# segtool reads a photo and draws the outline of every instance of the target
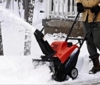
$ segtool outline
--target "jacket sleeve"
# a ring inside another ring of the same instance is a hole
[[[81,0],[75,0],[76,3],[81,3]]]

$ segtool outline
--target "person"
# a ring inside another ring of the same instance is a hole
[[[76,0],[77,10],[79,13],[82,13],[82,19],[84,28],[84,32],[85,34],[87,33],[90,28],[91,30],[91,24],[95,24],[95,26],[92,31],[93,32],[91,32],[87,35],[88,37],[86,40],[87,48],[89,53],[89,57],[92,61],[93,62],[93,66],[91,70],[90,69],[89,74],[94,74],[100,71],[99,58],[99,53],[97,51],[98,48],[100,52],[100,0]],[[95,15],[96,16],[97,16],[94,23],[92,23]]]

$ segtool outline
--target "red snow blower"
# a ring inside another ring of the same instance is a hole
[[[57,81],[62,81],[66,80],[66,77],[67,75],[73,79],[77,78],[78,74],[78,69],[77,71],[76,65],[78,58],[79,53],[82,46],[87,37],[87,35],[91,30],[88,31],[84,38],[73,38],[69,37],[71,33],[75,23],[76,23],[76,21],[79,15],[79,13],[78,13],[72,25],[72,26],[69,31],[66,39],[64,40],[66,41],[55,41],[51,43],[53,44],[49,45],[49,43],[45,40],[43,39],[44,35],[43,34],[41,29],[41,31],[37,30],[34,33],[34,34],[39,45],[44,55],[40,57],[42,58],[40,59],[33,59],[33,63],[35,61],[39,62],[37,61],[42,62],[49,62],[49,66],[52,73],[53,73],[52,78],[53,79]],[[73,42],[68,42],[69,38],[71,40],[76,40],[79,42],[76,44],[71,43]],[[78,43],[79,45],[79,46],[77,45]]]

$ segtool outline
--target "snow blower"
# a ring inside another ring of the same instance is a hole
[[[34,61],[37,62],[49,62],[49,67],[52,73],[53,73],[52,78],[53,79],[57,81],[61,81],[59,82],[66,80],[67,75],[68,76],[72,78],[73,79],[77,78],[78,74],[78,69],[76,67],[77,62],[79,53],[80,53],[80,50],[83,44],[87,37],[86,37],[87,35],[91,30],[88,31],[84,38],[73,38],[69,37],[71,33],[75,23],[76,23],[76,21],[80,13],[78,13],[71,27],[65,40],[66,41],[55,41],[51,43],[53,44],[49,45],[49,43],[45,40],[44,39],[44,34],[42,33],[42,29],[41,31],[37,30],[34,33],[34,34],[39,45],[44,55],[40,57],[42,58],[40,59],[33,59],[33,63]],[[69,38],[71,40],[76,40],[79,42],[76,44],[71,43],[73,42],[68,42]],[[77,45],[78,43],[79,45],[79,46]]]

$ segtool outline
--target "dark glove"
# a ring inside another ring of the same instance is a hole
[[[93,7],[92,6],[91,11],[93,13],[98,14],[100,10],[100,7],[98,5]]]
[[[84,5],[83,7],[82,3],[77,3],[77,11],[80,13],[84,12]]]

